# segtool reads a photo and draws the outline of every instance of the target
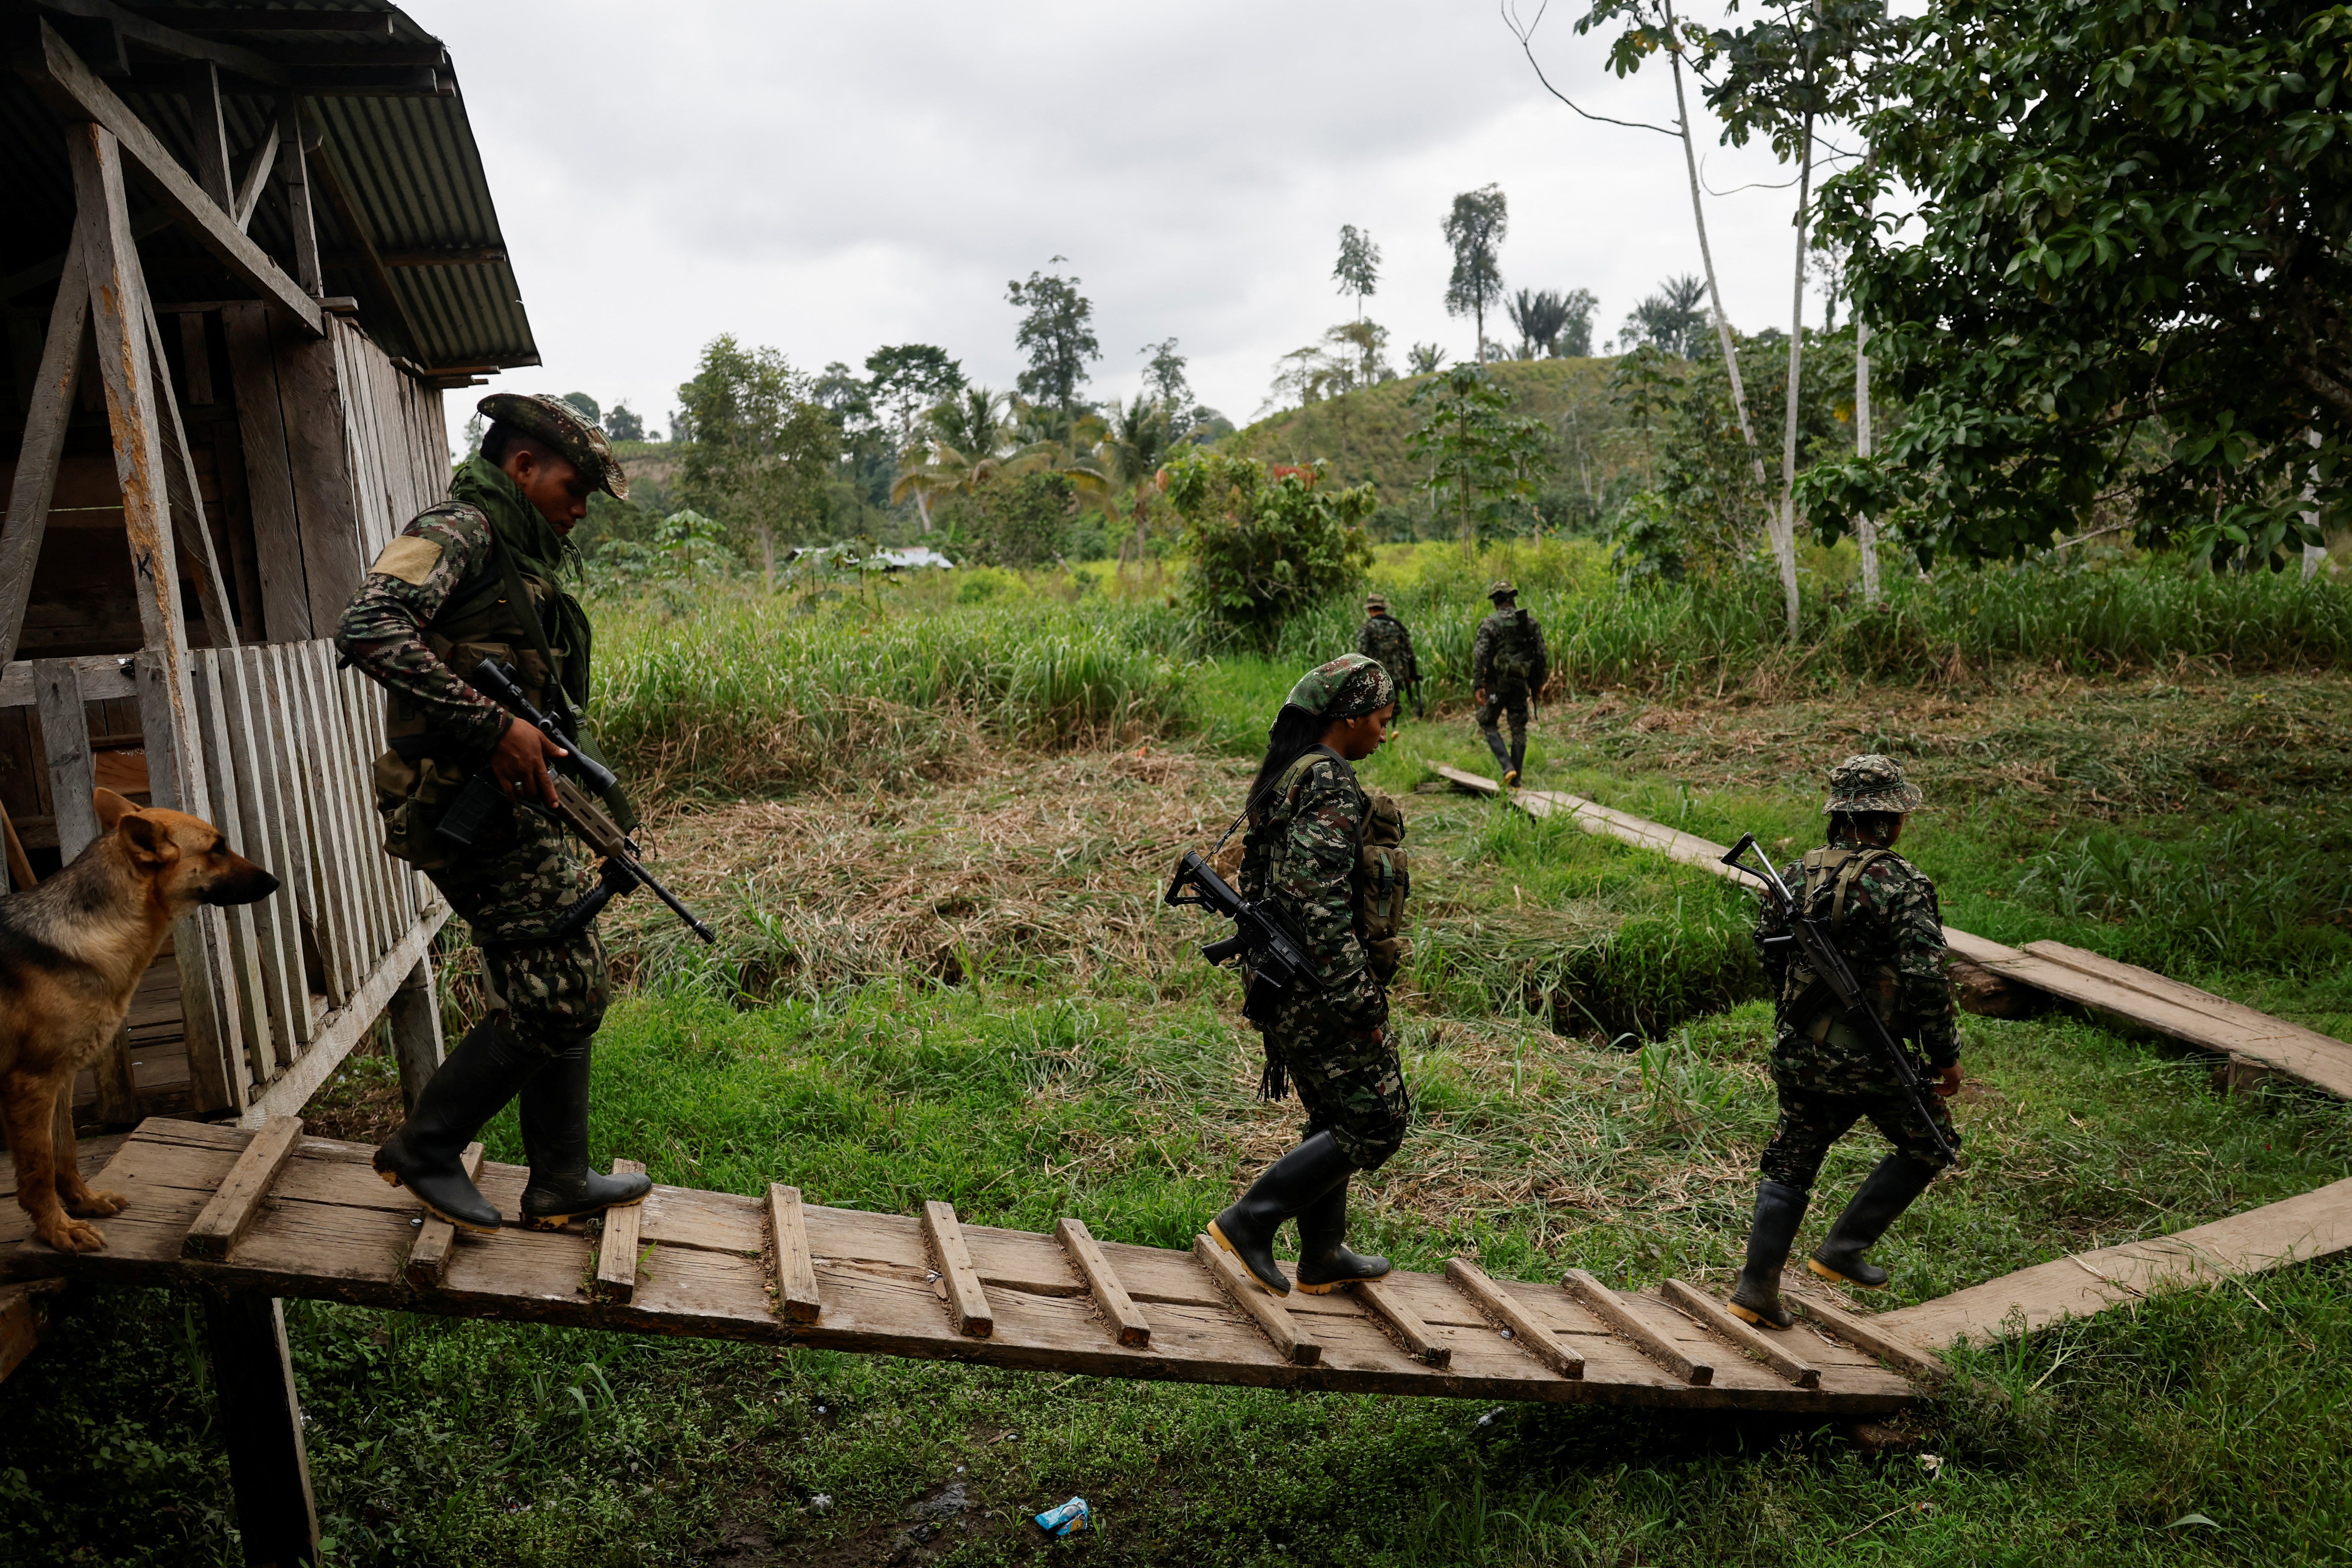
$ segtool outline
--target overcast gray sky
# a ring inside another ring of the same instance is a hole
[[[809,371],[899,342],[939,343],[979,382],[1009,388],[1020,366],[1005,285],[1063,255],[1096,307],[1097,398],[1137,389],[1143,345],[1175,335],[1199,394],[1239,421],[1262,406],[1278,358],[1350,314],[1330,277],[1340,225],[1368,229],[1383,251],[1383,277],[1369,314],[1391,329],[1393,358],[1420,340],[1467,355],[1473,329],[1442,309],[1449,259],[1438,226],[1455,193],[1498,182],[1511,203],[1502,262],[1507,288],[1591,288],[1601,299],[1595,338],[1607,338],[1663,275],[1699,270],[1681,151],[1669,137],[1583,121],[1545,93],[1487,0],[1202,0],[1185,7],[1027,3],[764,4],[733,0],[409,0],[408,10],[449,44],[545,364],[495,384],[625,401],[661,429],[702,344],[719,332],[777,347]],[[1787,321],[1793,191],[1749,190],[1707,202],[1729,314],[1744,331]],[[1536,37],[1551,80],[1596,112],[1663,122],[1672,118],[1671,78],[1657,66],[1621,83],[1559,5]],[[1706,180],[1717,190],[1788,177],[1765,151],[1721,149],[1703,119]],[[468,406],[451,397],[453,436]]]

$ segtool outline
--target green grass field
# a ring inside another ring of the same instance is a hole
[[[2338,1259],[1960,1354],[1956,1385],[1874,1437],[1743,1419],[1146,1385],[288,1305],[330,1562],[359,1563],[2352,1563],[2352,1267]],[[787,1178],[822,1203],[897,1211],[944,1197],[969,1221],[1037,1228],[1076,1212],[1101,1237],[1181,1247],[1297,1129],[1297,1105],[1265,1106],[1230,979],[1196,958],[1206,923],[1156,903],[1178,849],[1215,839],[1304,649],[1274,662],[1197,658],[1163,605],[1091,592],[668,622],[652,612],[614,617],[604,700],[622,752],[662,782],[655,842],[723,940],[698,956],[634,904],[612,931],[627,984],[598,1053],[593,1151],[643,1158],[658,1180],[748,1193]],[[1939,881],[1950,921],[2005,942],[2053,936],[2171,973],[2343,1037],[2352,1026],[2345,979],[2352,683],[2320,657],[2235,673],[2176,625],[2157,658],[1980,658],[1900,681],[1824,689],[1769,665],[1673,665],[1547,709],[1531,748],[1530,777],[1712,836],[1806,843],[1826,764],[1863,748],[1900,753],[1937,802],[1904,845]],[[1617,1283],[1729,1279],[1772,1106],[1744,894],[1625,846],[1433,786],[1432,765],[1491,766],[1459,706],[1405,729],[1364,773],[1406,801],[1415,860],[1416,948],[1398,1008],[1418,1123],[1398,1160],[1358,1188],[1357,1237],[1415,1268],[1468,1253],[1502,1276],[1583,1266]],[[2200,1223],[2341,1178],[2352,1155],[2352,1108],[2292,1089],[2221,1097],[2200,1058],[2055,1016],[1967,1023],[1966,1173],[1939,1183],[1884,1247],[1897,1305],[2066,1253]],[[0,1562],[227,1563],[237,1557],[194,1303],[168,1291],[86,1291],[0,1395]],[[382,1058],[358,1058],[331,1089],[320,1120],[364,1137],[397,1105]],[[1049,1547],[1024,1517],[1076,1492],[1099,1510],[1102,1532]],[[1864,1135],[1832,1155],[1806,1243],[1880,1151]],[[1570,576],[1549,615],[1604,619],[1609,589]],[[486,1135],[497,1158],[520,1156],[510,1112]]]

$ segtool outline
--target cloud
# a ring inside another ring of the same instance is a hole
[[[1097,309],[1097,396],[1133,391],[1143,344],[1176,335],[1202,395],[1237,417],[1260,405],[1277,358],[1351,312],[1329,279],[1339,224],[1367,227],[1384,250],[1383,280],[1369,309],[1399,344],[1433,339],[1465,355],[1473,333],[1441,308],[1448,261],[1437,226],[1454,193],[1497,182],[1512,200],[1506,284],[1594,289],[1605,334],[1661,276],[1699,269],[1682,157],[1671,138],[1587,123],[1544,94],[1495,11],[1478,3],[1207,0],[1185,10],[1054,4],[814,5],[676,0],[656,8],[608,0],[410,0],[410,15],[449,44],[545,364],[498,382],[624,401],[661,425],[702,343],[720,331],[777,347],[811,370],[895,342],[935,342],[987,384],[1009,386],[1019,368],[1005,285],[1063,255]],[[1792,245],[1790,192],[1760,190],[1708,203],[1729,310],[1743,328],[1786,319]],[[1575,37],[1562,12],[1538,36],[1547,71],[1590,109],[1630,119],[1667,120],[1672,87],[1654,68],[1624,82],[1606,74],[1600,40]],[[1706,174],[1717,187],[1783,177],[1765,153],[1714,150]]]

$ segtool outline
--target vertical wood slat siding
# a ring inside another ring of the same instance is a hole
[[[247,836],[239,849],[281,879],[280,893],[255,907],[265,944],[264,979],[271,1025],[281,1059],[289,1061],[314,1036],[300,930],[302,898],[291,845],[299,840],[289,832],[279,770],[283,760],[274,727],[268,721],[267,675],[252,647],[226,651],[222,658],[236,665],[247,700],[242,711],[231,704],[231,745],[240,762],[236,773]]]
[[[301,795],[307,831],[300,852],[314,894],[316,921],[314,931],[331,1006],[344,1006],[354,988],[356,963],[350,917],[343,899],[342,881],[333,867],[335,837],[320,782],[322,764],[317,754],[318,721],[307,693],[299,644],[276,645],[268,650],[276,666],[274,691],[281,705],[289,735],[289,776]]]
[[[235,978],[236,995],[223,1026],[224,1075],[234,1082],[239,1110],[249,1097],[252,1086],[275,1075],[275,1056],[270,1040],[257,928],[249,904],[223,909],[229,967]],[[211,820],[234,847],[245,840],[244,821],[233,776],[241,764],[231,750],[215,649],[190,650],[191,688],[194,700],[193,745],[200,748],[204,768],[213,785]]]

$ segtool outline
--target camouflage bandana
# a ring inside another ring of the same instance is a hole
[[[1377,661],[1352,652],[1333,659],[1305,674],[1286,697],[1286,704],[1335,721],[1368,714],[1395,701],[1395,682],[1388,671]]]
[[[570,462],[589,483],[622,501],[627,499],[628,480],[617,458],[612,452],[604,433],[570,405],[552,395],[498,393],[482,398],[477,408],[486,417],[504,424],[541,442]]]
[[[1874,753],[1853,756],[1830,771],[1831,793],[1823,813],[1910,813],[1924,806],[1924,795],[1917,787],[1906,783],[1900,764],[1890,757]]]
[[[1486,595],[1492,600],[1498,600],[1504,598],[1515,598],[1517,591],[1515,584],[1507,579],[1498,579],[1491,584]]]

